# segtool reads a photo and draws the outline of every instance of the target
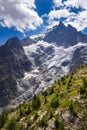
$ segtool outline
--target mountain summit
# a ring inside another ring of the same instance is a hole
[[[83,34],[82,33],[77,31],[75,28],[70,25],[67,26],[67,27],[61,22],[60,21],[59,25],[55,26],[52,30],[48,32],[44,38],[44,41],[51,43],[53,42],[57,44],[59,46],[63,45],[64,46],[66,47],[74,45],[80,42],[84,43],[87,42],[87,35]]]
[[[59,24],[55,26],[48,30],[47,30],[46,34],[45,32],[42,36],[37,36],[34,38],[33,39],[29,38],[29,37],[22,40],[22,45],[24,46],[28,45],[27,46],[42,40],[49,43],[56,43],[57,46],[62,46],[67,47],[75,45],[78,43],[87,43],[87,35],[84,34],[80,31],[76,31],[78,30],[69,24],[67,25],[69,26],[65,26],[61,21]]]

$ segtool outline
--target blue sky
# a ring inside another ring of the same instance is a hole
[[[0,0],[0,44],[1,44],[5,43],[8,38],[15,36],[19,37],[19,39],[23,39],[25,37],[41,33],[45,31],[46,29],[51,27],[59,23],[59,21],[62,21],[66,26],[69,24],[70,24],[76,28],[77,28],[78,31],[82,31],[83,33],[87,34],[87,0],[20,0],[22,1],[14,0],[5,0],[5,3],[4,0]]]

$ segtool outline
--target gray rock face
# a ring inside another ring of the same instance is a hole
[[[35,38],[32,38],[28,37],[22,40],[21,42],[22,46],[28,46],[36,43],[41,40],[43,40],[43,37],[39,36]]]
[[[35,41],[28,37],[28,38],[23,39],[21,42],[22,46],[27,46],[32,44],[36,42]]]
[[[51,43],[53,42],[57,44],[59,46],[63,46],[68,47],[76,44],[80,42],[85,42],[83,43],[87,42],[87,36],[86,35],[81,33],[82,32],[78,32],[75,28],[70,25],[69,24],[67,28],[61,21],[59,24],[60,25],[53,27],[55,28],[51,30],[53,31],[48,32],[44,38],[44,41]]]
[[[87,63],[87,46],[82,46],[78,48],[77,48],[74,53],[72,60],[70,64],[70,72],[72,72],[78,68],[82,65],[86,63]]]
[[[7,105],[10,101],[10,100],[14,98],[18,95],[17,84],[17,79],[19,79],[23,77],[24,76],[24,72],[26,71],[30,71],[31,69],[31,64],[29,60],[27,58],[25,54],[22,46],[21,45],[20,41],[16,38],[12,38],[8,40],[5,45],[1,46],[0,49],[0,106],[2,106]]]

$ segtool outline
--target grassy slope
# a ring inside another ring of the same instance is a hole
[[[67,129],[74,130],[72,129],[79,130],[86,130],[87,128],[87,78],[86,80],[87,74],[87,64],[86,64],[79,69],[72,73],[68,75],[61,78],[61,80],[56,81],[52,87],[48,89],[39,96],[37,97],[35,96],[33,100],[27,103],[24,103],[15,109],[10,110],[0,116],[0,130],[44,130],[42,129],[51,130],[57,130],[55,129],[62,130],[64,129],[69,130]]]

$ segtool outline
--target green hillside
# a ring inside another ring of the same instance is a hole
[[[5,112],[0,115],[0,130],[87,130],[87,64],[86,64],[74,72],[68,75],[61,78],[60,80],[56,81],[52,87],[48,89],[39,96],[34,96],[34,97],[31,102],[20,104],[17,108],[9,110],[8,112]]]

